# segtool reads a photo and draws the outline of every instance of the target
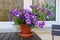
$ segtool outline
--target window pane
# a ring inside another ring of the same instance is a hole
[[[55,21],[56,19],[56,0],[32,0],[32,4],[37,5],[39,5],[43,8],[45,8],[51,11],[51,15],[52,13],[51,18],[50,16],[48,20],[46,17],[46,21]]]

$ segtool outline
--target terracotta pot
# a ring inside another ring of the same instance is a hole
[[[31,33],[31,26],[30,28],[25,25],[27,24],[24,24],[20,25],[22,35],[23,34],[27,34]]]

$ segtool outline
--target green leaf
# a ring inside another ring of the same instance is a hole
[[[14,21],[16,25],[24,24],[25,23],[24,20],[20,19],[22,18],[14,17]]]
[[[42,5],[42,8],[44,8],[44,5]]]
[[[49,6],[49,9],[55,8],[53,6]]]
[[[32,11],[32,13],[36,12],[36,8],[33,8]]]
[[[31,28],[29,27],[33,26],[31,24],[27,24],[27,27]]]
[[[48,6],[50,5],[46,4],[46,8],[48,8]]]
[[[37,12],[39,13],[38,20],[40,21],[41,20],[45,20],[45,18],[46,14],[44,14],[41,10]]]

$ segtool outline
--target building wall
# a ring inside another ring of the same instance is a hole
[[[23,7],[23,0],[0,0],[0,21],[8,21],[8,16],[11,10],[14,9],[22,9]]]

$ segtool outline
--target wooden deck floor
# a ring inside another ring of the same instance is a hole
[[[18,34],[18,33],[13,32],[15,33],[11,32],[9,33],[0,33],[0,40],[21,40],[21,38]],[[41,40],[37,35],[37,34],[33,32],[33,36],[29,38],[23,38],[23,40]]]

